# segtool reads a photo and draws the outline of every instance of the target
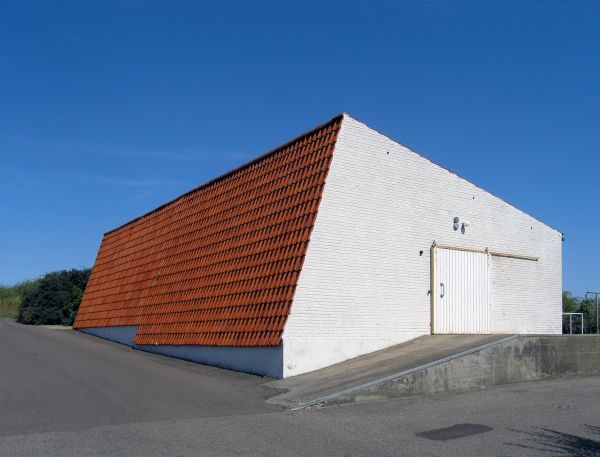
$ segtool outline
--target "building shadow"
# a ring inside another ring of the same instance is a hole
[[[504,443],[507,445],[533,450],[546,453],[553,455],[561,455],[577,457],[600,457],[600,440],[590,438],[567,433],[551,429],[538,427],[530,431],[526,431],[508,428],[508,430],[527,436],[527,443]],[[586,425],[585,427],[591,434],[600,436],[600,426],[596,426]]]

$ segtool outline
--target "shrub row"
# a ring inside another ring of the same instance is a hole
[[[72,325],[74,320],[90,274],[91,269],[73,269],[48,273],[36,281],[35,287],[26,290],[22,298],[17,318],[18,322],[36,325]]]

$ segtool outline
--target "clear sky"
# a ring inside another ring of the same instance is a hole
[[[229,2],[138,1],[60,2],[3,0],[0,6],[0,283],[10,284],[52,270],[92,265],[103,233],[250,159],[345,111],[564,232],[564,288],[579,294],[600,286],[600,1],[445,1]]]

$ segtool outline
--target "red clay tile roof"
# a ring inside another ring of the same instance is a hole
[[[75,328],[138,325],[135,344],[203,345],[222,346],[261,346],[278,345],[287,319],[314,223],[342,118],[338,116],[327,123],[240,167],[187,193],[147,214],[105,234],[74,324]]]

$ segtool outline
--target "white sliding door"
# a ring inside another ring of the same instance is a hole
[[[491,292],[490,269],[490,257],[488,253],[451,249],[435,248],[434,282],[433,332],[444,334],[456,333],[461,334],[491,333]]]

